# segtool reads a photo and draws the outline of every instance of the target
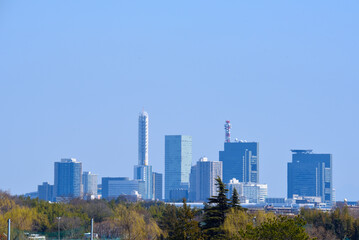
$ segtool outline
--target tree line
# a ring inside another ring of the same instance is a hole
[[[88,200],[75,199],[67,203],[51,203],[35,199],[13,196],[3,192],[0,193],[0,239],[6,239],[7,225],[7,219],[12,219],[12,239],[26,239],[26,235],[32,233],[40,233],[50,239],[57,239],[59,229],[61,239],[75,239],[83,238],[84,234],[90,231],[90,218],[95,219],[94,232],[98,234],[100,238],[112,239],[116,238],[132,240],[154,239],[179,240],[191,239],[200,240],[239,239],[243,240],[290,239],[296,240],[315,239],[359,239],[359,218],[348,207],[338,208],[331,212],[323,212],[303,208],[298,216],[279,216],[261,211],[253,212],[241,207],[239,200],[238,193],[234,190],[230,199],[227,198],[227,190],[225,184],[217,177],[218,195],[209,198],[203,209],[190,208],[184,199],[181,208],[161,202],[141,202],[133,203],[127,202],[120,198],[111,201],[99,200]]]

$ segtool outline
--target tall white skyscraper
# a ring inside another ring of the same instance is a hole
[[[138,127],[138,165],[148,165],[148,113],[144,111],[142,111],[139,116]]]
[[[138,164],[134,168],[134,179],[138,180],[143,182],[144,187],[139,189],[139,193],[141,194],[143,199],[153,199],[153,195],[152,190],[153,189],[152,182],[152,166],[148,165],[148,116],[147,112],[143,111],[139,114],[138,127]]]

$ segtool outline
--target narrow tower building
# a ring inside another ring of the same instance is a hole
[[[138,165],[134,166],[134,179],[139,181],[143,187],[139,187],[139,192],[142,196],[143,199],[153,199],[153,195],[152,172],[152,166],[148,165],[148,112],[142,111],[139,116],[138,123]]]

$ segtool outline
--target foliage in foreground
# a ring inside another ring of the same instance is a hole
[[[115,201],[94,200],[88,201],[76,199],[68,203],[51,203],[34,199],[13,196],[0,192],[0,239],[6,239],[7,225],[7,219],[12,218],[12,239],[26,239],[25,233],[39,233],[45,235],[49,239],[57,239],[58,227],[61,231],[61,238],[83,238],[83,234],[90,231],[90,219],[94,218],[95,224],[94,229],[100,238],[117,238],[133,240],[154,239],[182,240],[187,239],[205,240],[224,239],[244,240],[273,239],[319,239],[359,239],[359,212],[355,212],[347,207],[337,209],[328,213],[315,210],[302,209],[300,215],[291,217],[276,216],[272,213],[266,213],[262,211],[250,212],[240,206],[239,199],[235,191],[230,200],[226,196],[227,189],[218,177],[217,182],[219,194],[210,198],[204,209],[194,209],[189,207],[184,199],[183,207],[179,207],[161,202],[140,202],[134,203],[124,202],[119,199]]]

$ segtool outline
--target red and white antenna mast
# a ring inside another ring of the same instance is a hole
[[[230,137],[230,133],[231,125],[229,120],[227,120],[225,126],[224,124],[225,129],[224,127],[225,131],[225,142],[229,142],[228,143],[231,141]]]

